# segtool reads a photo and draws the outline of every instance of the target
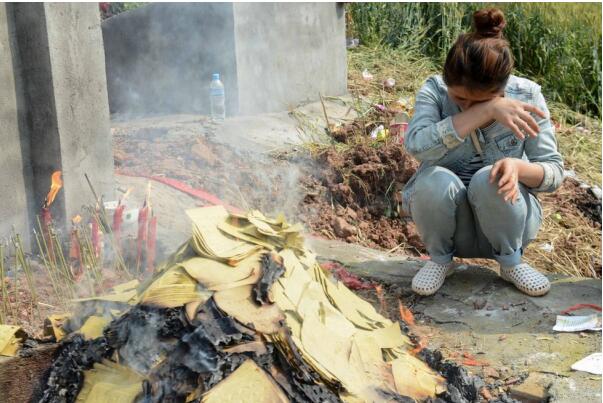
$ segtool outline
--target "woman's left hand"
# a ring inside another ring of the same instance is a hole
[[[500,179],[498,179],[497,185],[499,189],[497,194],[502,194],[505,201],[509,201],[513,204],[516,202],[520,194],[518,183],[519,177],[519,166],[517,162],[519,160],[512,158],[505,158],[496,162],[490,172],[490,183],[494,183],[500,174]]]

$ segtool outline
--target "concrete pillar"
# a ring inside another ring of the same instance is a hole
[[[33,208],[31,215],[38,213],[50,186],[50,174],[57,169],[63,172],[63,187],[52,208],[54,218],[63,222],[81,211],[82,205],[91,203],[93,198],[83,174],[88,173],[98,194],[111,198],[113,190],[113,164],[103,45],[98,7],[96,3],[14,3],[7,6],[12,12],[17,52],[16,62],[19,79],[22,84],[22,92],[17,91],[24,109],[24,126],[22,131],[29,140],[29,153],[26,159],[26,171],[30,169],[32,178],[31,197]]]
[[[27,156],[29,145],[28,137],[22,135],[20,125],[17,90],[17,84],[13,63],[15,50],[11,31],[12,27],[6,3],[1,3],[0,8],[0,59],[0,135],[2,147],[0,161],[0,238],[10,234],[12,225],[18,233],[22,234],[27,238],[30,226],[27,189],[31,187],[31,173],[26,171],[28,164]]]

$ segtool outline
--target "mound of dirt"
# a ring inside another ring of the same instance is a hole
[[[424,252],[424,248],[413,223],[400,216],[401,188],[416,171],[418,164],[399,144],[383,144],[376,148],[364,142],[350,147],[342,152],[333,147],[327,149],[318,155],[318,159],[322,172],[303,181],[307,192],[300,208],[305,222],[314,231],[324,236],[362,244],[371,247],[415,254]]]
[[[601,222],[602,218],[601,213],[601,200],[596,197],[588,187],[581,186],[579,182],[571,178],[567,178],[563,185],[571,189],[572,195],[569,201],[576,206],[579,211],[592,223],[592,226],[601,228]]]
[[[329,190],[337,202],[343,206],[357,209],[370,206],[371,212],[383,214],[394,204],[400,202],[399,195],[400,186],[408,181],[418,168],[418,163],[404,149],[402,145],[392,143],[374,147],[366,143],[360,143],[340,153],[334,148],[330,148],[319,155],[318,159],[325,169],[324,184]]]

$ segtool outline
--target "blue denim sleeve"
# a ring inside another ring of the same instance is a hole
[[[453,127],[451,116],[442,119],[442,107],[443,99],[435,78],[429,78],[417,94],[416,98],[413,118],[410,122],[405,137],[405,149],[419,161],[435,161],[440,159],[448,153],[448,151],[457,147],[464,141]]]
[[[540,128],[540,132],[536,138],[530,137],[525,140],[525,152],[530,162],[538,164],[544,168],[544,177],[542,183],[537,187],[531,189],[535,192],[552,192],[560,186],[563,180],[564,167],[562,158],[557,148],[557,143],[553,126],[550,119],[550,114],[543,96],[538,87],[535,96],[535,105],[540,109],[546,113],[547,117],[543,119],[536,115],[531,114],[536,120]]]

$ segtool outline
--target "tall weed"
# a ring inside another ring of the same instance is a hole
[[[601,117],[601,3],[353,3],[349,5],[348,35],[359,37],[365,45],[387,45],[415,50],[432,58],[437,65],[441,66],[449,49],[459,34],[471,29],[472,13],[480,8],[494,6],[501,8],[505,13],[507,20],[505,35],[511,45],[516,61],[516,74],[529,77],[542,85],[545,96],[551,101],[565,103],[576,111],[597,117]]]

